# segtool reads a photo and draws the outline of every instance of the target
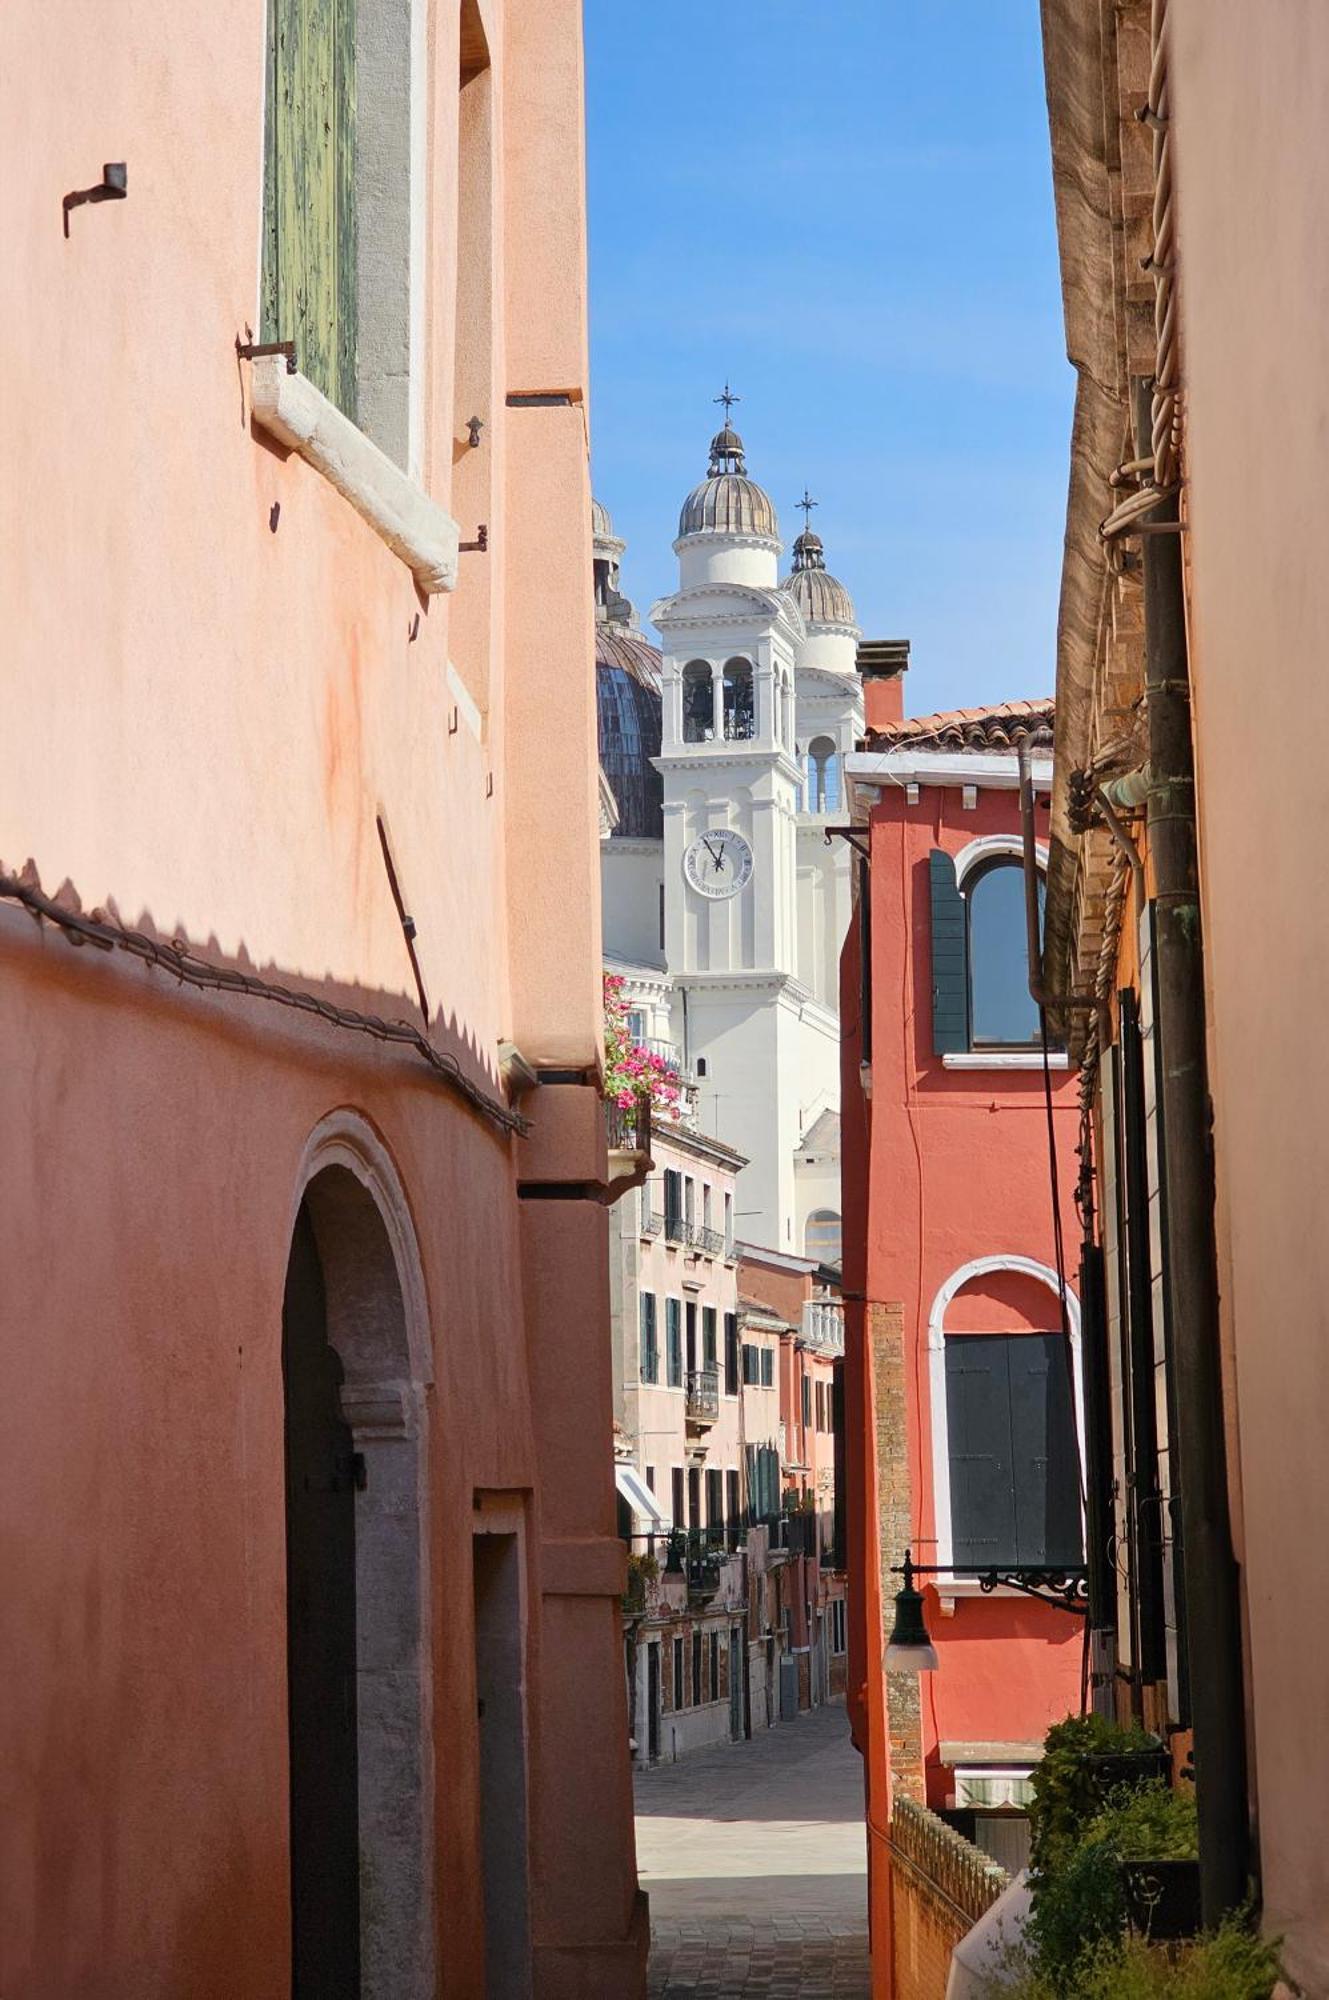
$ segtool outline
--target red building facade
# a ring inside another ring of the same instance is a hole
[[[893,1787],[939,1811],[971,1813],[956,1824],[1008,1862],[1020,1829],[985,1816],[1018,1804],[1048,1725],[1080,1705],[1083,1620],[1007,1588],[988,1595],[973,1576],[928,1580],[925,1618],[940,1662],[934,1674],[885,1674],[882,1662],[906,1547],[918,1563],[968,1569],[1081,1563],[1079,1308],[1071,1282],[1062,1296],[1054,1234],[1048,1126],[1056,1133],[1060,1209],[1072,1217],[1079,1113],[1076,1080],[1059,1050],[1044,1058],[1037,1007],[1028,992],[1016,745],[1031,737],[1036,787],[1050,772],[1050,704],[1017,702],[993,709],[878,722],[849,764],[859,905],[843,962],[847,1532],[851,1592],[849,1690],[852,1726],[867,1767],[875,1963],[890,1965],[889,1825]],[[899,679],[869,689],[887,715]]]

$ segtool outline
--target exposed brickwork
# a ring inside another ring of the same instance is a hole
[[[878,1482],[878,1539],[882,1600],[889,1610],[900,1580],[891,1573],[900,1562],[911,1535],[912,1511],[908,1451],[904,1306],[897,1302],[867,1304],[866,1319],[873,1374]],[[888,1675],[887,1704],[894,1793],[922,1802],[925,1795],[918,1675]]]
[[[1010,1879],[997,1864],[925,1808],[906,1798],[897,1798],[891,1826],[891,1863],[894,1957],[894,2000],[944,2000],[953,1948],[1000,1895]]]

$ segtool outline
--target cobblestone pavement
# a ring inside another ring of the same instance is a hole
[[[637,1841],[640,1878],[651,1899],[652,1933],[649,1990],[653,2000],[690,1994],[700,2000],[867,2000],[866,1873],[860,1761],[849,1740],[843,1704],[834,1704],[762,1733],[748,1743],[724,1744],[637,1776]]]

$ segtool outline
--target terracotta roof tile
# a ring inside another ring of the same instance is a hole
[[[986,707],[960,709],[911,718],[869,731],[865,745],[868,750],[883,751],[910,745],[948,751],[1012,750],[1022,739],[1043,731],[1051,731],[1053,718],[1052,698],[1033,700],[1015,700]]]

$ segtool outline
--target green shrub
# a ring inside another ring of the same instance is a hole
[[[1032,1773],[1033,1800],[1029,1810],[1031,1825],[1031,1869],[1036,1873],[1051,1871],[1070,1857],[1091,1820],[1104,1808],[1110,1788],[1092,1759],[1160,1749],[1159,1740],[1137,1727],[1124,1727],[1095,1714],[1068,1718],[1048,1731],[1042,1760]]]
[[[1180,1946],[1166,1947],[1135,1938],[1103,1942],[1081,1956],[1074,1991],[1077,2000],[1268,2000],[1279,1974],[1278,1946],[1253,1934],[1235,1918],[1215,1932]],[[995,2000],[1057,2000],[1059,1991],[1042,1972],[1029,1966],[991,1988]]]
[[[1079,1995],[1083,1990],[1085,1953],[1122,1939],[1126,1926],[1126,1907],[1119,1865],[1121,1860],[1189,1859],[1198,1853],[1196,1811],[1193,1795],[1156,1781],[1142,1787],[1120,1786],[1110,1795],[1107,1805],[1084,1826],[1078,1843],[1067,1851],[1064,1842],[1057,1846],[1058,1863],[1031,1876],[1031,1910],[1026,1932],[1038,1967],[1056,1992]]]

